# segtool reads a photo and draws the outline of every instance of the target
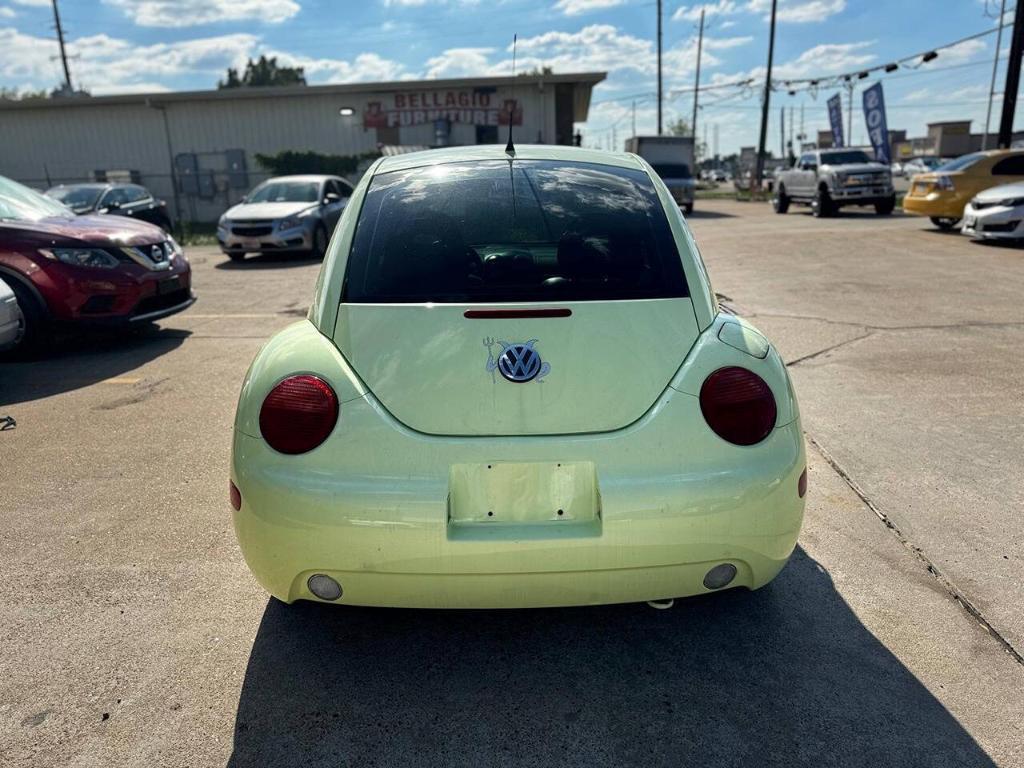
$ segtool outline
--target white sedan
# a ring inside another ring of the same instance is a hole
[[[978,193],[967,205],[964,210],[962,233],[969,236],[982,239],[1024,240],[1024,182],[993,187]]]
[[[15,345],[23,331],[23,324],[21,312],[14,292],[2,278],[0,278],[0,351]]]

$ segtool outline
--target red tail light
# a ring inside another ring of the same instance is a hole
[[[739,367],[726,367],[713,372],[702,385],[700,396],[700,404],[705,420],[714,432],[727,441],[739,445],[753,445],[767,437],[774,427],[777,415],[776,403],[770,388],[764,380],[749,370]]]
[[[339,409],[337,398],[332,388],[320,378],[310,375],[296,375],[285,379],[275,386],[266,397],[260,411],[259,422],[261,433],[270,446],[281,453],[298,454],[308,452],[322,443],[333,429],[337,421]]]

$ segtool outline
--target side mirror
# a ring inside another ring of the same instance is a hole
[[[341,197],[337,193],[333,192],[327,192],[324,198],[324,204],[329,204],[340,201]]]

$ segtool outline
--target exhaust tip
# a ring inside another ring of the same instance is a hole
[[[732,563],[722,563],[711,568],[704,577],[703,583],[706,588],[713,590],[723,588],[732,582],[737,573],[737,568]]]
[[[334,601],[341,597],[343,591],[341,585],[334,579],[324,574],[315,574],[308,579],[307,585],[311,593],[320,599],[328,601]]]

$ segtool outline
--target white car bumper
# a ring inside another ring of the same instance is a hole
[[[984,239],[1024,239],[1024,206],[1008,206],[996,205],[979,209],[975,208],[973,204],[969,203],[964,210],[962,233],[969,236]]]
[[[15,295],[6,283],[0,280],[0,350],[13,346],[21,332],[21,312]]]

